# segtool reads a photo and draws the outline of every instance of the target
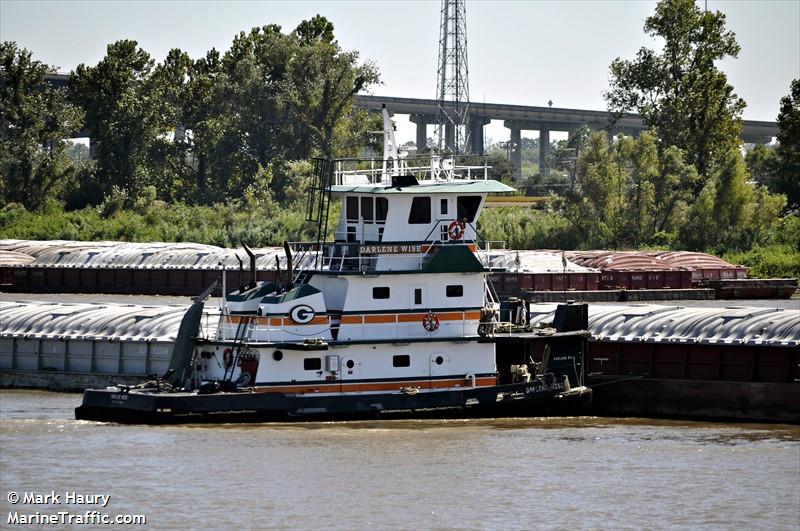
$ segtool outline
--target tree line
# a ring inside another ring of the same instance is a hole
[[[376,116],[353,107],[353,95],[380,82],[376,66],[359,60],[358,52],[343,50],[334,37],[333,24],[319,14],[286,34],[279,25],[268,25],[237,34],[225,54],[213,49],[197,60],[175,48],[159,64],[133,40],[121,40],[109,45],[104,59],[92,66],[82,64],[69,74],[68,91],[45,86],[44,77],[51,69],[11,41],[0,44],[2,139],[0,182],[3,199],[37,210],[48,197],[58,197],[71,209],[98,204],[108,197],[116,197],[128,206],[141,196],[201,205],[233,200],[249,192],[283,200],[294,188],[292,162],[316,157],[351,156],[375,141],[368,131],[376,129]],[[69,159],[63,138],[84,129],[92,141],[93,161],[88,164],[75,164]]]

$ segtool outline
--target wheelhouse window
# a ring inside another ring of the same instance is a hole
[[[361,217],[365,223],[370,223],[373,221],[374,203],[372,197],[361,197]]]
[[[390,299],[390,287],[373,287],[373,299]]]
[[[347,220],[353,221],[357,221],[359,217],[359,198],[354,196],[348,196],[346,199],[346,216]]]
[[[457,218],[460,220],[464,220],[470,223],[474,221],[481,203],[481,196],[459,196],[457,199]]]
[[[304,370],[312,370],[314,371],[321,370],[322,365],[321,358],[304,358]]]
[[[411,210],[409,216],[408,224],[426,224],[431,222],[431,197],[415,197],[412,202]]]
[[[393,355],[393,367],[410,367],[410,355]]]
[[[375,200],[375,217],[376,221],[380,222],[384,222],[386,220],[388,212],[388,199],[384,197],[376,197]]]
[[[446,285],[446,297],[463,297],[463,285]]]

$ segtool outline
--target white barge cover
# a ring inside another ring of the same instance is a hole
[[[529,250],[492,250],[489,254],[489,265],[493,268],[504,268],[509,272],[532,273],[600,273],[599,269],[583,266],[571,261],[567,255],[557,251]]]
[[[589,328],[593,341],[618,342],[685,343],[784,347],[800,347],[800,310],[750,307],[730,307],[724,308],[651,305],[595,305],[589,304]],[[552,321],[557,304],[535,304],[531,306],[531,323]]]
[[[142,341],[171,342],[175,340],[181,320],[188,307],[182,305],[166,306],[148,306],[123,304],[55,303],[31,301],[0,302],[0,338],[117,341]]]
[[[161,243],[97,242],[63,241],[0,240],[0,265],[9,267],[35,267],[105,269],[160,269],[239,270],[241,260],[243,269],[250,270],[250,260],[244,249],[231,249],[195,243]],[[276,270],[276,256],[280,261],[281,268],[287,268],[283,247],[267,247],[254,249],[257,270]],[[31,256],[30,260],[20,260],[23,255]]]
[[[800,347],[800,310],[747,307],[718,308],[651,305],[593,305],[589,304],[589,329],[595,341],[626,342],[689,343],[786,347]],[[174,342],[182,318],[188,305],[148,306],[123,304],[57,303],[23,301],[19,302],[0,302],[0,339],[73,339],[107,341],[147,341]],[[531,306],[531,324],[552,322],[557,304],[535,304]],[[207,321],[203,325],[202,335],[213,335],[219,311],[211,304],[206,304]]]

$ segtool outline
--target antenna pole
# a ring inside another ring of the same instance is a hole
[[[438,151],[449,149],[454,155],[469,152],[469,98],[466,25],[465,0],[442,0],[438,59],[437,82],[438,120],[437,131]]]

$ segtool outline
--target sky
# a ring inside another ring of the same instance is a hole
[[[374,62],[381,72],[382,85],[373,87],[371,94],[400,97],[435,98],[440,0],[296,1],[95,1],[0,0],[0,39],[14,41],[31,51],[36,59],[67,73],[81,63],[93,65],[103,58],[107,44],[120,39],[134,39],[159,62],[171,48],[180,48],[196,59],[211,48],[227,51],[235,33],[275,22],[290,32],[301,21],[320,13],[333,22],[336,37],[343,48],[359,50],[362,59]],[[551,99],[554,107],[602,110],[606,108],[602,93],[608,88],[608,66],[616,58],[632,59],[641,46],[659,49],[662,43],[644,34],[643,21],[654,12],[655,0],[493,1],[466,0],[470,100],[476,102],[545,106]],[[738,57],[720,63],[736,91],[748,104],[742,116],[752,120],[776,120],[780,98],[788,94],[791,80],[800,77],[800,0],[698,0],[698,5],[726,13],[728,28],[734,31],[742,49]],[[399,142],[414,139],[413,126],[402,116],[396,116]],[[496,121],[487,128],[486,136],[494,140],[507,140],[509,131]]]

